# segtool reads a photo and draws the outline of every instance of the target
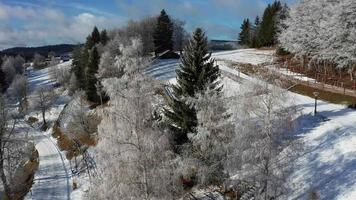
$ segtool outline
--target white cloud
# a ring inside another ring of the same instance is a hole
[[[0,2],[0,49],[2,49],[17,46],[35,46],[62,43],[74,43],[83,42],[94,26],[98,26],[100,28],[110,28],[119,26],[125,23],[125,19],[115,16],[109,17],[105,16],[101,16],[87,12],[80,13],[73,16],[69,16],[62,12],[61,10],[47,7],[19,5],[7,5]]]

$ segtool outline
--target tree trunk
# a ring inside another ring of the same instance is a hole
[[[44,125],[48,125],[47,124],[45,117],[45,109],[42,109],[42,113],[43,123]]]
[[[351,81],[354,81],[354,76],[355,66],[354,66],[352,67],[351,67],[350,71],[349,69]]]
[[[4,156],[3,158],[4,153],[2,149],[1,148],[0,155],[0,172],[1,180],[3,184],[5,193],[9,200],[14,199],[11,197],[13,197],[10,186],[6,177],[4,169]],[[1,145],[3,143],[1,142],[0,142]]]

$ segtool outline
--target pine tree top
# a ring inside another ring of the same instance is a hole
[[[197,28],[189,42],[189,44],[185,47],[181,61],[182,63],[177,71],[177,85],[174,86],[174,93],[179,96],[187,96],[194,97],[199,92],[203,92],[208,88],[212,90],[220,91],[221,89],[219,80],[220,75],[220,71],[218,66],[214,65],[214,59],[211,59],[211,54],[208,49],[208,40],[204,33],[202,29]]]

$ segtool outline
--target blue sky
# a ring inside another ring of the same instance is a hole
[[[248,17],[253,19],[257,15],[261,15],[265,6],[274,0],[0,0],[0,49],[18,46],[35,46],[62,43],[74,43],[83,42],[85,38],[95,25],[101,28],[109,29],[123,26],[130,19],[139,19],[146,16],[158,14],[163,7],[173,18],[178,18],[186,22],[186,29],[190,31],[197,27],[201,27],[205,29],[210,39],[236,39],[239,29],[241,23],[244,18]],[[289,4],[297,0],[284,0]]]

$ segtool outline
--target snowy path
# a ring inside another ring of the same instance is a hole
[[[37,136],[35,140],[36,146],[37,151],[38,149],[40,163],[39,168],[35,175],[34,184],[32,188],[32,193],[29,194],[26,199],[32,199],[36,200],[43,199],[56,199],[60,200],[65,199],[70,199],[71,187],[71,178],[69,172],[70,171],[67,167],[68,163],[57,147],[55,141],[52,140],[50,133],[51,133],[51,129],[45,133],[37,131],[35,132],[34,136]]]
[[[297,120],[298,127],[295,133],[305,143],[302,155],[296,162],[295,171],[292,173],[288,182],[292,189],[287,199],[294,200],[302,200],[306,199],[310,191],[315,191],[320,195],[320,199],[337,200],[356,200],[356,111],[341,105],[332,104],[327,102],[319,101],[318,108],[319,117],[315,117],[312,113],[314,108],[314,99],[290,92],[290,95],[294,105],[298,107],[301,112],[300,116]],[[271,61],[271,51],[263,51],[249,49],[245,50],[240,50],[214,53],[213,57],[220,60],[229,60],[240,63],[257,64],[267,63]],[[146,73],[158,79],[174,83],[175,81],[175,71],[180,61],[167,60],[155,64],[148,69]],[[237,71],[226,66],[220,65],[224,78],[224,87],[228,95],[232,95],[239,90],[239,82],[224,74],[234,75],[238,75]],[[245,80],[250,81],[256,81],[256,79],[241,73],[240,77]]]
[[[32,136],[39,154],[39,168],[35,175],[33,185],[30,193],[28,193],[25,199],[30,200],[30,199],[37,200],[59,200],[70,199],[70,195],[72,190],[71,183],[71,176],[69,167],[69,163],[66,159],[64,154],[58,149],[55,139],[51,137],[52,128],[45,132],[42,132],[32,128]],[[54,82],[50,78],[48,69],[45,69],[37,71],[31,71],[28,73],[28,77],[30,92],[32,92],[37,88],[41,86],[53,86]],[[47,117],[46,117],[49,122],[56,120],[64,106],[63,100],[56,105],[54,105],[52,109],[46,113]],[[32,117],[38,113],[31,113]]]

